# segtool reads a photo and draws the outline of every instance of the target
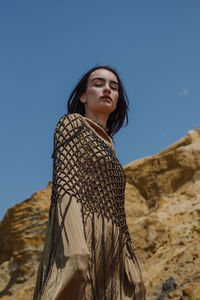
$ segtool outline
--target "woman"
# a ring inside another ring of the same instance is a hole
[[[74,89],[68,101],[68,113],[61,118],[56,127],[54,137],[54,151],[53,182],[51,206],[43,254],[40,263],[34,296],[34,300],[104,300],[145,299],[145,290],[137,260],[134,254],[126,222],[124,207],[125,173],[115,154],[112,141],[112,137],[122,126],[127,116],[127,98],[118,75],[110,66],[100,66],[92,69],[85,74]]]

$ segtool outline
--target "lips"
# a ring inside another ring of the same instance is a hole
[[[105,95],[99,98],[101,98],[102,99],[112,101],[112,99],[109,95]]]

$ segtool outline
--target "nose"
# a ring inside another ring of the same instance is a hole
[[[105,85],[104,88],[103,92],[106,94],[110,94],[111,93],[111,89],[110,89],[109,85]]]

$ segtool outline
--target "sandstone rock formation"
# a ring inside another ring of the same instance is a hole
[[[7,211],[4,218],[0,223],[0,299],[6,300],[7,299],[11,300],[32,299],[35,278],[38,266],[39,256],[43,247],[44,234],[48,218],[48,214],[51,189],[51,182],[46,189],[35,193],[32,197],[14,206]]]
[[[177,286],[176,291],[172,291],[168,297],[172,299],[200,299],[199,287],[200,285],[200,178],[200,127],[195,130],[189,131],[188,135],[166,149],[162,151],[157,155],[136,161],[126,166],[125,168],[127,176],[127,213],[129,226],[137,256],[140,262],[144,278],[148,293],[148,299],[167,299],[167,291],[162,291],[162,286],[170,277],[174,278]]]
[[[147,290],[147,300],[183,299],[200,300],[200,167],[200,128],[188,132],[188,135],[155,156],[143,158],[124,167],[127,175],[126,200],[126,207],[128,223],[136,254],[140,263]],[[51,190],[51,182],[47,188],[34,194],[31,198],[20,203],[8,210],[0,225],[0,300],[18,300],[24,299],[31,300],[35,281],[39,258],[42,248],[49,207]]]

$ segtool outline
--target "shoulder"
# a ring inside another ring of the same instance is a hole
[[[66,114],[61,117],[58,122],[55,129],[54,134],[54,152],[52,156],[54,155],[55,151],[57,148],[58,147],[67,141],[69,141],[81,134],[84,124],[81,117],[78,113],[73,113],[75,114]]]
[[[61,117],[58,122],[55,129],[55,132],[59,131],[65,131],[65,130],[69,131],[80,128],[82,125],[83,127],[83,122],[80,114],[76,113],[72,113],[70,114],[66,114]]]
[[[56,126],[56,128],[60,127],[61,126],[68,127],[66,126],[71,125],[73,127],[77,127],[81,125],[82,123],[81,115],[77,113],[72,113],[70,114],[66,114],[61,117],[58,122]]]

